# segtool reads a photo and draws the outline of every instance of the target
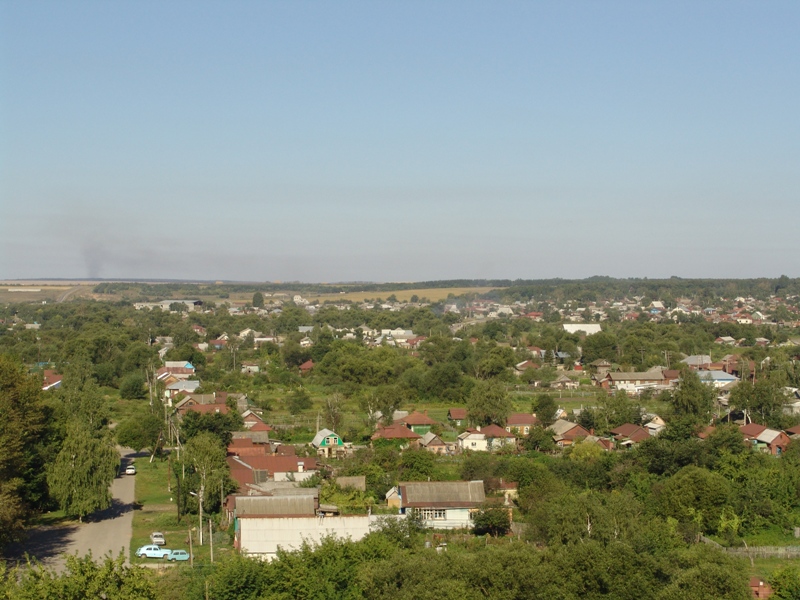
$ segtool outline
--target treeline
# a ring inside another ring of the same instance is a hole
[[[537,299],[574,300],[582,302],[628,298],[641,296],[670,302],[676,298],[683,297],[714,305],[722,297],[730,299],[740,296],[764,299],[773,294],[786,296],[800,294],[800,279],[787,277],[746,279],[686,279],[675,277],[664,279],[632,278],[622,279],[598,276],[580,280],[560,279],[535,280],[515,279],[470,279],[391,283],[355,283],[321,284],[295,282],[283,283],[223,283],[219,284],[182,282],[160,283],[126,282],[104,282],[95,286],[94,294],[120,294],[133,291],[143,298],[196,297],[202,295],[224,295],[234,293],[271,293],[282,292],[314,294],[330,294],[354,292],[366,292],[383,293],[403,290],[457,288],[499,288],[480,297],[508,301]]]
[[[75,361],[65,372],[62,388],[47,395],[41,392],[41,378],[29,374],[23,364],[6,354],[0,354],[0,482],[0,548],[20,538],[29,519],[46,510],[61,509],[67,516],[81,518],[110,506],[111,499],[109,487],[117,472],[119,459],[112,433],[108,427],[110,407],[92,378],[88,363]]]
[[[0,572],[0,593],[8,599],[57,598],[68,600],[85,598],[88,594],[113,600],[136,599],[237,600],[326,598],[354,600],[434,598],[438,600],[482,599],[487,598],[569,600],[577,599],[666,600],[745,600],[750,597],[744,563],[708,546],[688,545],[666,529],[608,542],[591,540],[581,543],[543,549],[521,542],[487,545],[450,543],[445,551],[424,547],[422,535],[405,524],[389,525],[358,542],[326,540],[316,547],[306,546],[295,552],[279,551],[278,558],[270,563],[234,556],[209,569],[176,568],[161,576],[148,569],[125,567],[121,559],[96,565],[89,559],[69,558],[67,572],[57,575],[35,571]]]

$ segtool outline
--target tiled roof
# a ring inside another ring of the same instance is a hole
[[[372,440],[381,439],[421,439],[420,435],[414,432],[401,423],[395,423],[389,426],[380,427],[371,438]]]
[[[438,423],[425,414],[415,411],[400,420],[400,422],[409,425],[434,425]]]

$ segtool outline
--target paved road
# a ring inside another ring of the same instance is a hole
[[[110,554],[115,557],[122,551],[128,563],[133,517],[135,476],[121,475],[113,481],[111,489],[113,498],[111,507],[92,516],[83,523],[60,527],[44,527],[31,531],[28,540],[15,554],[21,555],[26,552],[47,567],[60,571],[65,567],[64,553],[83,556],[90,552],[95,559]],[[124,448],[121,452],[122,458],[122,472],[133,454],[132,450]]]

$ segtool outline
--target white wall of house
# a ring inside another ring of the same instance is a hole
[[[276,555],[278,548],[289,550],[299,549],[304,541],[319,543],[323,537],[332,536],[339,538],[348,538],[357,542],[369,533],[370,516],[365,515],[352,516],[324,517],[311,516],[268,518],[264,517],[238,518],[237,523],[237,533],[241,554],[272,560]]]
[[[459,445],[462,450],[483,451],[485,452],[489,450],[487,440],[483,434],[473,434],[459,440]]]
[[[470,518],[470,509],[466,508],[448,508],[438,509],[430,508],[428,509],[412,509],[421,512],[425,527],[433,529],[460,529],[472,527],[472,521]],[[409,513],[411,509],[407,509],[407,514]]]

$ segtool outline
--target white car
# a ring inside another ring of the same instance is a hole
[[[136,474],[136,470],[135,466],[132,464],[126,467],[125,472],[126,475],[134,475]]]
[[[162,546],[166,545],[164,534],[160,532],[152,532],[150,536],[151,543],[157,545]]]

